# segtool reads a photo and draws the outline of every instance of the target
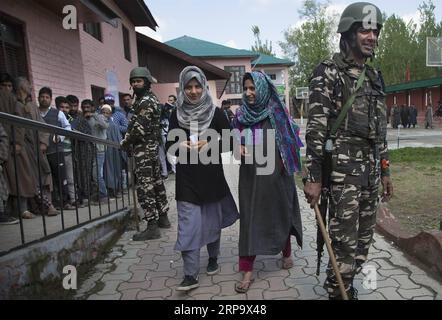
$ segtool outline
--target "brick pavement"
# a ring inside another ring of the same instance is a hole
[[[107,300],[151,300],[155,299],[190,300],[261,300],[266,299],[297,300],[323,300],[328,298],[322,286],[324,279],[325,262],[328,258],[323,258],[321,275],[316,278],[316,225],[314,215],[305,201],[302,192],[298,191],[302,213],[305,245],[303,249],[299,249],[293,239],[294,267],[289,270],[281,270],[281,256],[258,256],[255,264],[254,275],[255,281],[246,294],[237,294],[234,290],[234,284],[242,278],[238,271],[238,242],[239,222],[227,229],[223,230],[219,263],[222,269],[218,275],[206,276],[205,269],[208,257],[206,249],[201,249],[201,264],[200,287],[187,293],[178,292],[174,289],[183,279],[182,262],[179,252],[174,251],[177,224],[176,204],[173,199],[174,177],[166,181],[171,206],[170,217],[172,228],[166,231],[162,230],[163,238],[143,243],[130,241],[134,231],[126,232],[114,247],[104,262],[96,266],[92,273],[83,281],[76,295],[76,299]],[[403,253],[377,233],[370,253],[368,265],[375,271],[377,290],[364,289],[362,274],[355,279],[355,285],[359,292],[359,300],[402,300],[409,299],[442,300],[442,285],[428,275],[421,269],[408,260]],[[237,194],[238,165],[226,165],[225,170],[227,179],[236,200]]]

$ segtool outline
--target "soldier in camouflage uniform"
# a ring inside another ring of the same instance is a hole
[[[159,153],[159,145],[161,137],[161,125],[160,118],[161,114],[157,97],[151,91],[151,84],[156,82],[147,68],[138,67],[132,70],[130,77],[130,83],[136,95],[136,99],[133,106],[134,114],[130,120],[125,138],[121,143],[123,150],[131,150],[135,159],[135,174],[137,178],[137,190],[138,200],[144,211],[145,217],[148,225],[145,231],[134,235],[133,241],[141,241],[161,238],[159,228],[170,228],[170,223],[167,217],[168,209],[168,205],[165,187],[160,174]]]
[[[353,277],[362,270],[361,266],[367,259],[368,252],[372,242],[379,200],[378,189],[381,181],[383,188],[383,201],[388,201],[393,193],[393,186],[389,176],[389,166],[386,136],[386,107],[384,90],[379,72],[366,64],[367,60],[373,58],[378,36],[382,26],[382,14],[377,7],[369,3],[353,3],[343,11],[338,30],[341,34],[340,53],[335,54],[331,60],[323,61],[315,70],[310,83],[310,108],[306,132],[307,154],[306,164],[307,174],[304,192],[312,208],[318,203],[325,175],[329,178],[329,233],[339,269],[350,299],[357,299],[357,292],[353,285]],[[330,299],[341,299],[339,288],[334,272],[329,262],[324,287],[327,291]],[[331,129],[337,121],[338,116],[346,103],[354,93],[355,99],[339,126],[335,134],[330,136]],[[326,156],[325,145],[329,139],[331,159],[329,172],[323,172]],[[361,85],[355,94],[359,78]],[[365,67],[365,77],[361,76]]]

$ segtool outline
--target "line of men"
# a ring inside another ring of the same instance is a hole
[[[412,125],[414,129],[417,124],[417,120],[418,112],[416,106],[414,105],[409,106],[403,105],[399,107],[399,106],[395,104],[388,109],[387,120],[391,121],[391,127],[397,129],[400,124],[401,124],[403,128],[410,128]]]
[[[395,104],[387,109],[387,119],[391,124],[391,128],[397,129],[399,125],[402,125],[402,128],[411,128],[411,126],[416,127],[417,123],[418,111],[415,105],[408,106],[406,105],[399,106]],[[439,100],[438,105],[436,112],[433,113],[433,108],[431,103],[428,104],[425,110],[424,126],[426,130],[429,128],[433,129],[433,118],[438,117],[442,117],[442,105]]]
[[[0,162],[1,184],[0,193],[0,224],[18,224],[18,213],[24,219],[33,219],[37,213],[55,217],[62,210],[71,210],[87,206],[90,198],[92,206],[100,202],[107,202],[108,198],[119,197],[126,187],[127,155],[119,149],[106,147],[101,144],[93,144],[88,142],[68,139],[61,136],[2,124],[0,131],[2,149]],[[98,138],[112,140],[119,144],[126,133],[128,125],[128,119],[133,115],[131,95],[123,96],[124,109],[115,106],[115,98],[109,94],[100,99],[100,104],[97,109],[92,100],[87,99],[80,102],[76,96],[56,97],[54,107],[52,90],[48,87],[41,88],[38,94],[38,105],[32,101],[32,89],[28,80],[24,78],[13,79],[8,73],[0,74],[0,86],[1,98],[0,111],[32,120],[53,125],[68,130],[78,131]]]

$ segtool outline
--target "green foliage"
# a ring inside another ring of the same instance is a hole
[[[416,25],[412,21],[407,25],[401,18],[393,14],[385,20],[384,26],[381,32],[381,36],[379,40],[379,45],[375,62],[376,67],[382,71],[386,84],[390,84],[399,83],[405,81],[407,66],[410,66],[410,71],[413,70],[417,60],[417,51],[418,45],[417,38]]]
[[[382,71],[386,85],[406,82],[407,65],[410,69],[410,81],[426,79],[442,75],[442,68],[426,67],[426,45],[427,37],[442,37],[442,21],[437,22],[435,14],[436,7],[432,0],[424,0],[418,8],[420,15],[419,21],[406,22],[400,17],[395,14],[389,16],[384,13],[384,26],[381,33],[375,59],[370,63]],[[284,33],[285,41],[279,43],[285,55],[296,64],[290,71],[290,85],[292,95],[297,86],[307,86],[314,69],[323,59],[329,58],[338,47],[339,37],[336,33],[336,27],[340,17],[328,15],[326,11],[329,3],[318,0],[304,0],[302,8],[298,12],[303,23],[296,27],[287,29]]]
[[[426,67],[426,53],[427,37],[442,37],[442,22],[436,23],[435,10],[437,9],[431,0],[423,2],[418,9],[420,13],[419,29],[416,21],[411,21],[407,24],[403,19],[393,14],[386,19],[379,41],[379,47],[377,51],[377,57],[375,61],[375,66],[381,70],[387,85],[405,82],[406,76],[407,66],[409,66],[411,81],[431,78],[442,75],[442,68]]]
[[[279,43],[285,55],[295,62],[294,66],[290,71],[290,82],[291,90],[293,93],[296,86],[308,86],[309,80],[315,67],[323,60],[331,57],[334,48],[335,36],[335,22],[336,18],[326,14],[328,3],[322,4],[315,0],[305,0],[299,14],[300,18],[304,21],[299,27],[287,29],[284,33],[285,41]]]
[[[274,56],[274,53],[272,51],[272,42],[267,40],[265,41],[265,45],[262,41],[260,37],[260,30],[258,26],[254,25],[253,27],[252,25],[252,31],[254,35],[255,39],[255,45],[250,49],[254,52],[260,53],[268,55]]]

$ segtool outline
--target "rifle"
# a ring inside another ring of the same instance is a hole
[[[324,151],[324,160],[322,164],[322,188],[320,198],[320,202],[319,209],[321,217],[325,227],[327,226],[327,220],[328,202],[330,183],[330,178],[332,167],[332,155],[331,151],[327,151],[327,144]],[[317,266],[316,275],[319,276],[322,257],[324,246],[325,241],[323,236],[319,227],[319,222],[317,218],[317,220],[317,257]],[[331,141],[329,138],[327,141]]]

